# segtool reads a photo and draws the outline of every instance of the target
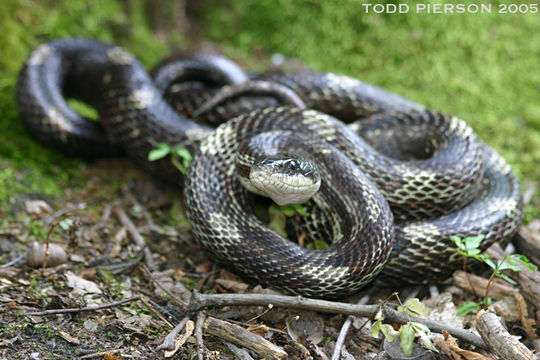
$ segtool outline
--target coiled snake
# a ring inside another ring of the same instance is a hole
[[[505,243],[513,236],[523,217],[520,187],[510,168],[494,150],[477,140],[475,134],[461,119],[428,110],[414,102],[345,76],[310,72],[256,75],[252,80],[232,62],[218,56],[188,55],[163,62],[153,72],[154,81],[131,55],[119,47],[88,39],[70,38],[49,42],[34,50],[21,71],[17,88],[17,100],[22,121],[38,139],[69,154],[91,157],[117,154],[123,151],[142,165],[171,181],[180,177],[167,160],[147,162],[147,153],[159,142],[183,145],[195,154],[186,176],[184,189],[189,220],[196,240],[222,263],[251,278],[289,293],[328,298],[351,294],[376,277],[383,284],[422,283],[445,280],[462,263],[449,236],[483,236],[482,250],[494,242]],[[298,224],[310,238],[322,238],[332,244],[324,250],[310,250],[282,237],[267,227],[254,213],[252,190],[261,193],[262,187],[250,182],[260,176],[262,184],[273,183],[271,195],[278,200],[281,189],[321,188],[311,198],[308,215]],[[101,118],[99,123],[84,119],[68,107],[64,97],[75,97],[95,106]],[[165,91],[172,99],[176,93],[184,93],[191,105],[176,106],[177,112],[162,98]],[[208,122],[228,120],[216,128],[189,119],[193,115],[210,114]]]

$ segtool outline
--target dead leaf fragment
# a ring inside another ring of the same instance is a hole
[[[80,340],[63,331],[59,331],[58,333],[60,337],[61,337],[68,342],[75,345],[79,345],[81,344]]]
[[[437,347],[452,359],[457,360],[494,360],[491,358],[475,352],[461,349],[457,343],[456,339],[450,335],[450,334],[443,330],[443,335],[445,336],[438,335],[434,337],[433,341]]]
[[[222,279],[216,279],[215,282],[223,287],[236,293],[244,293],[249,287],[249,285],[245,283],[238,281],[234,280]]]
[[[113,352],[109,352],[105,354],[104,353],[103,359],[106,360],[122,360],[123,358],[123,357],[115,355],[114,354]]]

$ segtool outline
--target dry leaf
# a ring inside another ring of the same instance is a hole
[[[444,353],[454,360],[494,360],[491,358],[475,352],[461,349],[457,343],[456,339],[449,334],[445,331],[443,331],[444,338],[440,336],[435,337],[434,342]]]
[[[81,344],[80,340],[72,336],[66,332],[62,331],[58,331],[59,336],[61,337],[68,342],[72,344],[79,345]]]
[[[223,279],[216,279],[215,282],[220,285],[227,289],[235,292],[236,293],[242,293],[246,291],[249,287],[249,285],[245,283],[239,281]]]
[[[255,333],[259,335],[264,337],[265,334],[269,331],[269,327],[263,324],[255,324],[257,325],[252,325],[247,328],[247,330]]]
[[[123,358],[124,357],[114,355],[114,353],[110,352],[105,354],[104,353],[103,359],[106,360],[122,360]]]

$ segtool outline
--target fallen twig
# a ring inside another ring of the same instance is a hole
[[[224,343],[227,347],[238,359],[243,360],[253,360],[253,358],[246,349],[242,348],[240,348],[229,342],[222,339],[223,345]]]
[[[185,323],[184,331],[179,337],[174,340],[174,348],[171,350],[167,350],[163,353],[165,358],[169,358],[175,355],[178,350],[184,345],[187,340],[193,333],[193,332],[195,325],[193,321],[189,320],[188,320],[186,324]]]
[[[352,315],[348,315],[342,327],[338,336],[334,350],[332,356],[331,360],[338,360],[341,358],[341,354],[342,348],[346,338],[350,326],[356,317]],[[372,292],[370,292],[364,296],[358,301],[357,305],[366,305],[369,300]]]
[[[24,262],[29,252],[29,250],[26,250],[19,256],[9,262],[2,265],[0,265],[0,268],[8,268],[18,263],[19,262]]]
[[[168,351],[176,349],[175,348],[175,340],[177,336],[182,330],[186,324],[190,319],[190,318],[191,317],[187,316],[182,319],[164,339],[162,343],[155,349],[158,350],[164,350]]]
[[[197,343],[197,350],[198,360],[204,360],[204,346],[202,332],[203,327],[205,319],[206,319],[206,315],[203,311],[199,311],[197,315],[197,318],[195,330],[195,335]]]
[[[89,354],[78,357],[78,359],[88,359],[102,357],[108,354],[111,355],[112,355],[121,351],[120,349],[113,349],[115,350],[110,350],[99,352]]]
[[[142,236],[139,232],[136,227],[126,214],[124,210],[119,207],[114,207],[112,211],[114,212],[118,219],[127,229],[134,242],[144,251],[145,262],[149,269],[155,269],[155,264],[151,252]]]
[[[206,332],[219,337],[225,340],[230,341],[243,347],[248,348],[258,353],[263,357],[277,359],[283,359],[287,357],[287,353],[280,347],[270,342],[262,337],[239,326],[213,317],[207,317],[203,325]]]
[[[477,318],[476,328],[486,343],[493,352],[502,358],[508,360],[534,360],[535,358],[533,353],[515,337],[509,334],[507,330],[504,327],[499,317],[491,311],[480,310],[477,315],[476,320]]]
[[[189,310],[195,312],[208,307],[220,307],[233,305],[266,306],[270,304],[277,307],[281,307],[294,308],[300,310],[308,310],[364,317],[370,317],[381,308],[379,305],[360,305],[306,298],[299,296],[289,296],[258,294],[204,294],[194,291],[188,307]],[[400,324],[404,324],[410,321],[418,322],[426,326],[433,332],[441,332],[445,330],[455,337],[481,348],[487,349],[487,346],[481,338],[467,330],[458,328],[439,322],[410,316],[410,320],[404,313],[395,310],[387,306],[382,306],[382,314],[386,322],[391,322]]]
[[[472,274],[468,274],[462,271],[456,271],[453,275],[453,284],[478,296],[484,292],[488,285],[488,279]],[[519,289],[501,280],[496,280],[491,283],[489,293],[492,298],[497,300],[509,295],[512,295],[519,292]]]
[[[75,313],[89,311],[93,311],[105,309],[119,306],[129,302],[139,300],[141,296],[137,295],[122,300],[106,304],[98,305],[94,305],[81,308],[54,309],[38,312],[25,313],[26,315],[33,316],[41,316],[57,314],[70,313]]]
[[[173,329],[173,325],[156,309],[148,301],[143,298],[145,297],[141,297],[140,299],[143,304],[155,315],[160,319],[168,326]]]

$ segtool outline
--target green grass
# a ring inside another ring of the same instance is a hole
[[[230,56],[252,64],[274,53],[298,58],[315,69],[348,74],[389,89],[438,110],[454,114],[466,120],[477,132],[479,136],[503,155],[512,165],[520,179],[538,181],[540,174],[540,74],[538,63],[540,55],[540,23],[538,14],[521,15],[495,14],[458,15],[416,14],[385,15],[365,14],[360,0],[329,1],[304,0],[294,1],[283,0],[229,1],[208,0],[205,11],[200,14],[206,37],[217,44]],[[0,109],[0,132],[4,140],[0,143],[0,170],[5,186],[0,185],[0,204],[19,180],[9,174],[8,169],[31,169],[26,179],[34,190],[52,194],[61,193],[57,179],[68,179],[78,174],[78,160],[66,158],[43,147],[30,138],[19,122],[13,98],[17,72],[32,48],[40,43],[57,37],[78,35],[98,38],[118,43],[134,53],[147,67],[166,54],[171,43],[181,44],[185,39],[171,31],[166,44],[153,35],[145,15],[144,1],[98,0],[21,0],[13,1],[5,0],[0,3]],[[540,216],[540,205],[528,208],[528,217]]]
[[[21,67],[31,50],[41,43],[58,37],[81,36],[97,38],[118,43],[128,48],[146,65],[152,64],[167,53],[167,46],[154,38],[145,21],[143,1],[132,1],[127,9],[122,7],[120,1],[112,0],[74,1],[36,0],[7,0],[0,3],[0,70],[0,133],[2,137],[0,146],[0,205],[5,205],[14,201],[17,193],[37,191],[50,195],[62,194],[62,183],[79,174],[78,167],[80,160],[67,158],[42,146],[30,137],[19,121],[14,99],[16,78]],[[17,172],[13,170],[26,170]]]

